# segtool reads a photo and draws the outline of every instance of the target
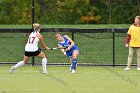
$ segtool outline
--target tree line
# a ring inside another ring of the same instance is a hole
[[[34,0],[34,18],[35,22],[38,22],[42,24],[130,24],[133,20],[136,15],[140,15],[140,0]],[[32,0],[0,0],[0,24],[31,24],[32,22]]]

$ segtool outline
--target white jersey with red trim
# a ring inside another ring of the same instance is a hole
[[[40,32],[33,31],[35,32],[33,32],[29,35],[28,42],[27,42],[25,47],[25,51],[33,52],[38,50],[38,45],[39,39],[36,34]]]

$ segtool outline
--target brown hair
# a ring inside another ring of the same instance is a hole
[[[140,16],[136,16],[135,18],[138,18],[140,21]]]
[[[56,34],[60,34],[61,35],[60,29],[56,28],[55,27],[54,31]]]

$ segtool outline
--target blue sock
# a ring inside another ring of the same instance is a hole
[[[72,61],[72,67],[71,65],[72,71],[74,69],[75,70],[76,69],[77,59],[78,58],[74,58]]]

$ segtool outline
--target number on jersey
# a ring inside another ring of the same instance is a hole
[[[29,44],[33,44],[36,37],[29,37]]]

